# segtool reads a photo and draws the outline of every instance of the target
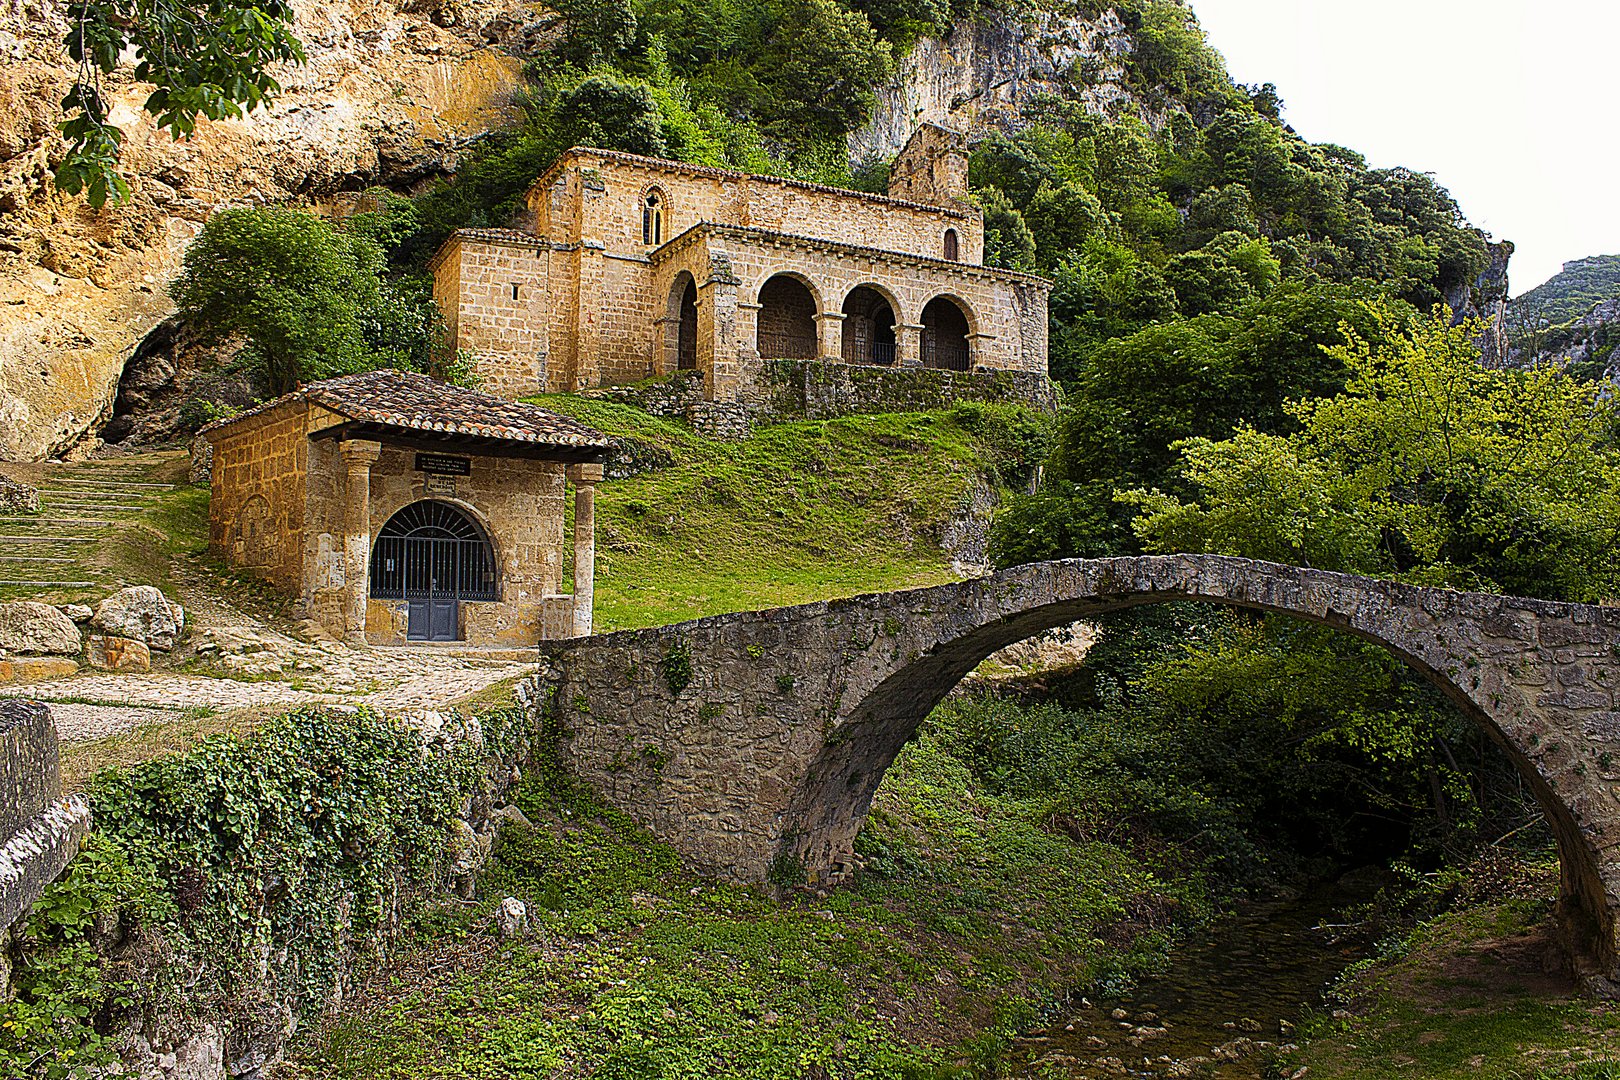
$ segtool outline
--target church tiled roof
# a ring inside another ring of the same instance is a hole
[[[615,446],[609,437],[577,421],[543,409],[437,381],[419,373],[387,369],[319,380],[235,417],[206,426],[204,433],[224,428],[297,399],[305,399],[355,422],[406,431],[607,452]]]

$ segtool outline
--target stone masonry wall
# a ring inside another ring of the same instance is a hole
[[[549,390],[548,361],[551,349],[549,318],[555,300],[549,276],[553,253],[540,243],[483,240],[462,236],[454,238],[434,263],[434,293],[450,329],[452,347],[469,350],[477,355],[476,371],[486,392],[513,399]]]
[[[229,564],[253,570],[278,587],[293,593],[300,588],[303,576],[302,540],[307,452],[308,408],[295,400],[207,435],[214,448],[211,465],[210,548]]]
[[[934,705],[990,652],[1054,627],[1143,603],[1197,599],[1296,616],[1382,644],[1436,686],[1498,741],[1540,803],[1558,840],[1563,869],[1559,929],[1591,991],[1620,993],[1620,798],[1620,610],[1436,590],[1294,567],[1200,554],[1037,564],[958,584],[736,615],[558,643],[542,649],[547,663],[527,692],[570,769],[669,842],[696,868],[733,881],[824,884],[840,881],[853,864],[852,844],[886,768]]]
[[[557,244],[596,239],[611,253],[646,254],[651,248],[643,243],[642,200],[655,187],[665,197],[664,239],[665,243],[702,221],[794,233],[933,258],[942,258],[944,232],[951,227],[958,232],[961,260],[972,264],[983,261],[983,216],[969,207],[923,207],[881,197],[770,178],[643,159],[633,161],[583,152],[566,156],[529,198],[538,233]]]
[[[89,807],[81,796],[62,797],[57,733],[48,708],[41,703],[19,700],[0,700],[0,817],[0,1000],[9,993],[10,961],[7,945],[9,929],[71,860],[89,826]]]
[[[572,635],[571,597],[559,594],[563,585],[565,544],[571,543],[564,530],[565,467],[561,462],[461,454],[448,448],[443,452],[471,458],[471,476],[457,477],[430,477],[414,468],[417,450],[385,444],[370,477],[370,531],[373,541],[389,518],[409,504],[428,498],[443,501],[465,510],[491,537],[500,576],[500,601],[461,603],[463,637],[471,644],[525,648],[540,640]],[[303,589],[306,614],[336,632],[342,633],[345,572],[343,562],[344,468],[335,440],[312,440],[309,529],[303,543],[309,578]],[[406,629],[406,604],[373,598],[367,603],[367,638],[374,644],[404,644]]]

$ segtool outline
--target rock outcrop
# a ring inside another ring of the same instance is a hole
[[[184,614],[180,604],[171,602],[154,586],[133,586],[122,590],[108,597],[96,606],[91,623],[92,628],[104,635],[132,640],[161,651],[168,651],[174,647],[184,627]]]
[[[236,121],[200,122],[195,137],[180,143],[157,131],[139,107],[149,90],[124,79],[113,83],[113,120],[125,131],[124,172],[134,192],[128,201],[97,211],[54,190],[49,176],[64,146],[53,130],[73,71],[60,43],[66,29],[61,7],[50,0],[16,0],[0,9],[0,280],[0,459],[34,460],[88,450],[113,408],[123,367],[146,335],[174,312],[166,292],[187,243],[213,210],[230,204],[320,201],[374,182],[404,186],[453,168],[457,152],[506,118],[522,61],[495,45],[533,41],[545,25],[530,0],[493,0],[400,7],[376,0],[337,5],[298,0],[296,29],[309,63],[277,74],[285,89],[274,106]]]
[[[1126,87],[1124,60],[1135,46],[1129,31],[1112,8],[1095,17],[1048,8],[1010,13],[987,11],[979,18],[961,21],[945,38],[922,38],[901,62],[895,77],[879,94],[877,106],[869,122],[848,137],[851,161],[894,156],[922,121],[957,129],[977,138],[994,130],[1011,131],[1021,125],[1021,108],[1040,96],[1056,94],[1078,100],[1100,115],[1136,115],[1157,127],[1164,116],[1136,100]]]
[[[81,634],[72,621],[56,607],[33,601],[18,601],[0,604],[0,653],[54,656],[74,656],[81,650]]]

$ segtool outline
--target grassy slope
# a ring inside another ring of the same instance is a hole
[[[512,1077],[687,1078],[889,1077],[951,1075],[956,1065],[989,1066],[1014,1032],[1037,1019],[1036,1003],[1053,992],[1155,963],[1167,939],[1165,922],[1145,926],[1136,912],[1147,906],[1165,915],[1202,908],[1203,901],[1189,881],[1172,884],[1138,853],[1103,841],[1080,844],[1047,829],[1041,809],[978,791],[967,770],[927,734],[903,751],[879,798],[885,851],[904,870],[831,893],[775,903],[756,891],[716,886],[677,870],[674,854],[621,817],[583,797],[532,784],[519,801],[536,826],[508,828],[480,884],[479,907],[452,912],[355,994],[343,1018],[305,1053],[298,1075],[323,1078]],[[528,938],[502,942],[489,926],[491,910],[507,894],[525,900],[534,925]]]
[[[1389,1080],[1417,1076],[1432,1080],[1537,1080],[1571,1077],[1581,1080],[1620,1080],[1620,1005],[1581,999],[1568,977],[1548,969],[1551,940],[1551,898],[1556,894],[1558,865],[1551,859],[1527,867],[1511,864],[1510,880],[1486,899],[1460,905],[1418,927],[1403,940],[1387,945],[1382,960],[1351,970],[1336,993],[1348,1006],[1301,1030],[1308,1038],[1301,1051],[1289,1056],[1283,1076],[1307,1066],[1312,1080]]]
[[[602,484],[597,503],[596,621],[600,631],[656,625],[723,612],[801,603],[837,596],[938,583],[954,577],[938,542],[941,527],[986,469],[1006,459],[1001,410],[890,414],[762,426],[749,441],[727,442],[700,437],[680,422],[655,418],[626,405],[565,395],[531,399],[547,408],[576,417],[610,434],[635,440],[641,458],[672,460],[673,464]]]

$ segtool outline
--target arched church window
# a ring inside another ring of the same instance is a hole
[[[652,246],[662,245],[664,237],[664,214],[665,208],[662,194],[655,190],[648,193],[643,199],[642,217],[643,243]]]
[[[954,262],[959,260],[959,246],[958,235],[954,229],[947,229],[944,235],[943,250],[943,256],[945,260]]]

